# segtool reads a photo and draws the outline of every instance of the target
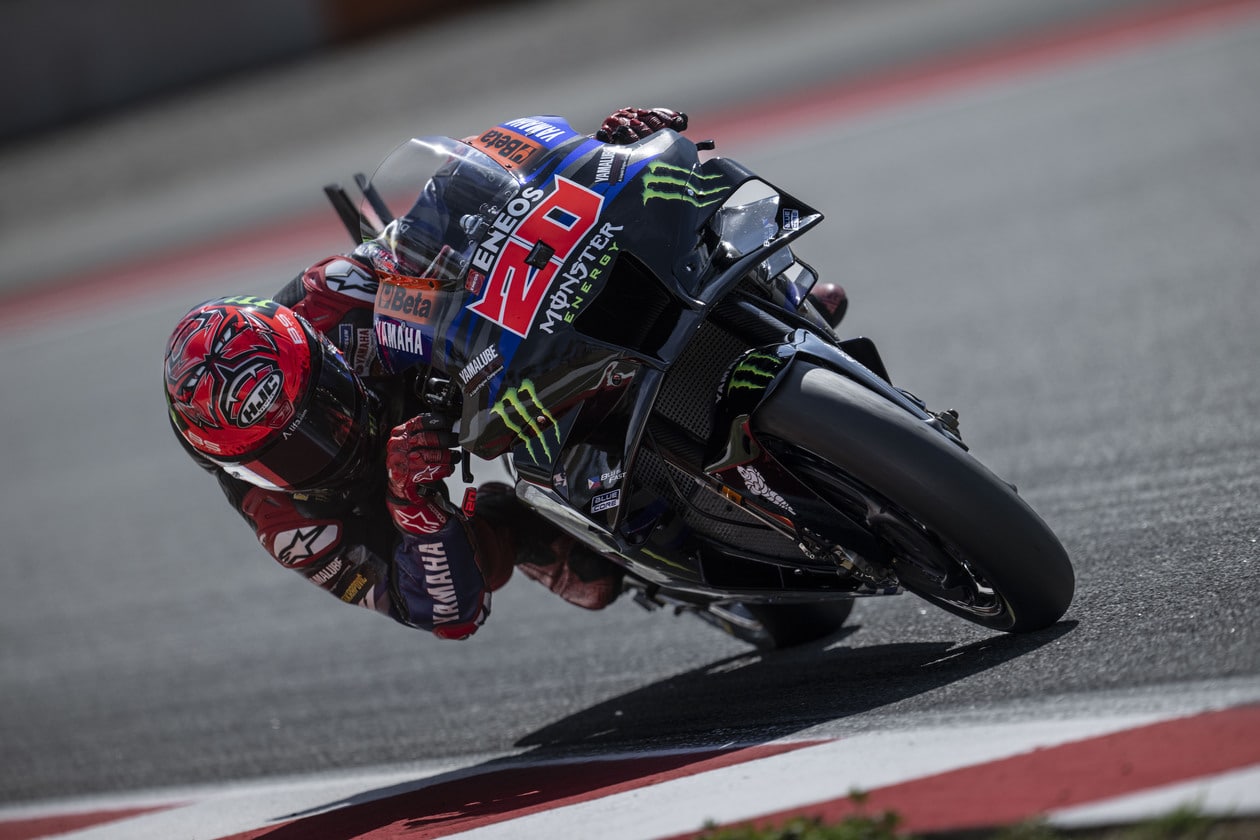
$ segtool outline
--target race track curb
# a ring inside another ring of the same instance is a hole
[[[691,750],[533,762],[525,755],[494,758],[474,765],[387,769],[371,772],[0,810],[0,840],[29,840],[40,837],[100,840],[188,838],[246,840],[329,837],[398,838],[535,838],[573,836],[575,827],[599,824],[601,838],[624,840],[697,837],[706,825],[777,824],[797,815],[836,821],[855,813],[897,812],[903,830],[918,833],[1008,825],[1036,818],[1070,827],[1131,822],[1190,806],[1205,814],[1236,817],[1260,815],[1260,702],[1173,716],[1154,713],[880,731],[827,740],[795,740]]]

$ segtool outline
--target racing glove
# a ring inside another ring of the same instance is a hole
[[[512,569],[509,564],[506,574],[486,574],[463,519],[449,502],[443,480],[454,473],[456,436],[450,431],[452,423],[440,414],[423,414],[393,428],[386,452],[387,490],[386,506],[401,538],[394,552],[393,585],[399,613],[405,623],[430,631],[441,639],[466,639],[474,633],[490,614],[491,591],[504,584]]]
[[[623,145],[638,141],[662,129],[667,128],[680,132],[686,130],[689,122],[686,114],[664,108],[647,109],[632,107],[626,107],[618,110],[605,119],[594,137],[602,142]]]
[[[425,412],[393,428],[386,449],[386,462],[388,495],[387,504],[394,523],[403,534],[434,534],[447,523],[448,518],[442,481],[454,473],[456,437],[451,430],[452,424],[443,415]]]

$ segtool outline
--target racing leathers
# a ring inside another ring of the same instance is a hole
[[[259,487],[231,476],[188,450],[201,464],[215,473],[226,497],[255,531],[260,544],[274,559],[346,603],[357,604],[445,639],[463,639],[473,634],[490,613],[491,593],[507,583],[515,566],[569,602],[590,609],[601,609],[620,593],[620,570],[613,564],[559,532],[523,507],[506,485],[490,484],[478,489],[473,516],[452,505],[440,480],[449,469],[428,473],[420,503],[409,502],[390,481],[388,438],[401,435],[425,414],[412,379],[384,375],[375,356],[371,329],[376,280],[370,267],[351,256],[337,256],[314,264],[273,297],[300,315],[335,344],[376,399],[376,448],[380,450],[379,464],[360,485],[314,494],[289,493]],[[434,451],[450,453],[448,432],[434,432]],[[465,506],[472,508],[474,495],[470,493]]]

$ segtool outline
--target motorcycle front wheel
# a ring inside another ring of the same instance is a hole
[[[753,434],[794,474],[849,518],[864,523],[886,552],[895,575],[906,589],[955,614],[992,629],[1026,633],[1055,624],[1068,608],[1074,592],[1074,572],[1064,548],[1043,520],[1005,483],[957,444],[891,402],[835,371],[798,360],[752,417]]]

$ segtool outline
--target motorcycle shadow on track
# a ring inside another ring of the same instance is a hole
[[[865,647],[844,645],[844,640],[861,628],[854,625],[816,643],[775,651],[750,651],[707,665],[598,704],[523,737],[516,745],[552,752],[708,746],[734,743],[749,745],[784,738],[811,727],[883,707],[967,679],[1031,653],[1073,631],[1077,622],[1066,620],[1037,633],[994,636],[958,647],[951,641],[895,643]]]
[[[314,836],[348,840],[389,825],[420,837],[437,837],[630,788],[647,776],[683,776],[727,755],[791,736],[812,727],[887,706],[976,676],[1038,650],[1074,630],[1077,622],[1065,621],[1037,633],[995,636],[960,646],[948,641],[849,647],[843,641],[859,628],[849,628],[813,644],[778,651],[742,653],[615,697],[528,734],[516,743],[527,752],[440,775],[377,790],[282,818],[283,824],[248,837],[289,840]]]

